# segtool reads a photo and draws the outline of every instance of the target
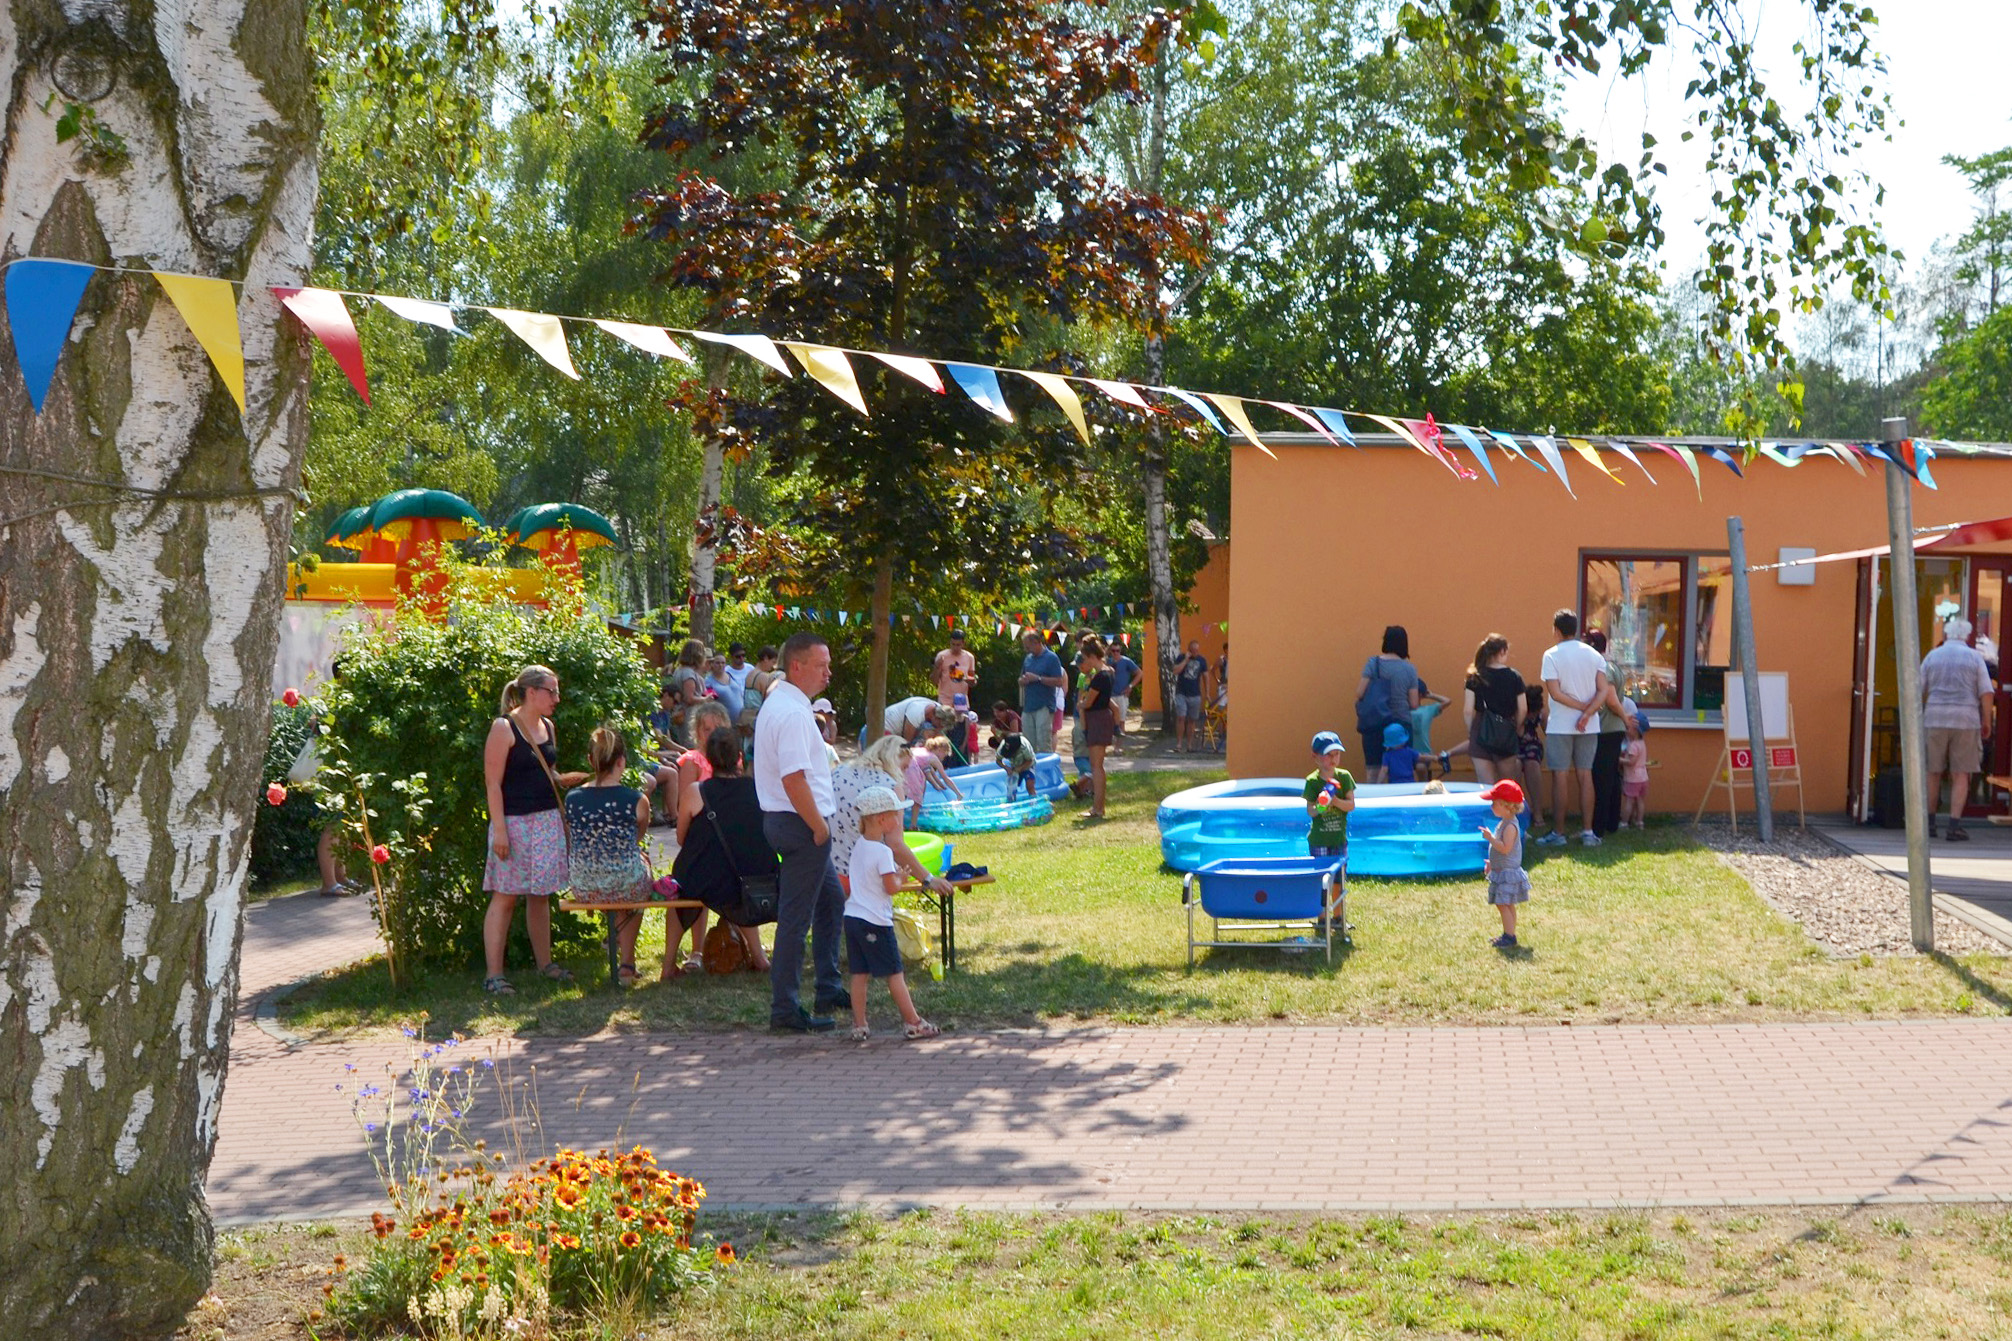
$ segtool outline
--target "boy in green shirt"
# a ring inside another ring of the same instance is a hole
[[[1346,856],[1348,813],[1355,808],[1355,784],[1350,774],[1339,767],[1345,747],[1336,732],[1322,731],[1313,738],[1312,749],[1320,764],[1307,778],[1304,793],[1310,821],[1309,850],[1312,856],[1340,860]]]

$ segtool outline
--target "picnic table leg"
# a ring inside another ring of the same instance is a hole
[[[609,971],[609,986],[619,986],[619,935],[620,919],[623,914],[612,908],[606,911],[607,925],[606,947]]]
[[[954,917],[955,887],[950,893],[938,899],[939,917],[939,937],[942,945],[946,974],[955,971],[956,963]]]

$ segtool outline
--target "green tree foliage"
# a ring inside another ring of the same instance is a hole
[[[1978,213],[1971,226],[1957,239],[1953,249],[1958,262],[1957,280],[1975,291],[1985,318],[1999,311],[2003,286],[2012,275],[2012,211],[2005,210],[1999,198],[2012,182],[2012,146],[1972,158],[1948,155],[1942,161],[1965,175],[1979,201]],[[1955,314],[1959,322],[1967,321],[1968,311]]]
[[[650,199],[650,235],[672,245],[669,278],[710,298],[716,310],[770,334],[858,347],[1009,364],[1044,352],[1027,341],[1040,324],[1129,319],[1172,255],[1199,244],[1202,221],[1103,179],[1084,167],[1089,118],[1104,100],[1133,97],[1169,26],[1164,15],[1113,30],[1080,26],[1073,7],[1043,0],[1008,0],[984,6],[868,0],[674,0],[652,6],[646,26],[675,82],[645,131],[651,144],[674,158],[733,165],[755,151],[784,156],[783,190],[738,192],[713,175],[685,170]],[[772,470],[797,476],[795,567],[802,580],[860,598],[871,583],[874,643],[867,700],[884,700],[892,590],[929,590],[944,576],[981,588],[1060,566],[1040,561],[1058,548],[1047,497],[1079,468],[1074,438],[1049,413],[1013,432],[957,396],[944,398],[880,367],[858,367],[873,417],[861,417],[808,378],[795,378],[732,413],[766,448]]]
[[[2005,307],[1979,321],[1973,328],[1944,345],[1938,354],[1938,374],[1921,391],[1921,431],[1937,437],[2000,442],[2012,441],[2012,307]]]
[[[487,597],[479,568],[448,562],[451,580],[444,619],[404,605],[391,620],[361,622],[346,640],[340,676],[324,687],[317,700],[325,765],[332,779],[363,780],[364,799],[382,830],[397,832],[403,847],[389,933],[395,959],[411,967],[426,963],[460,966],[481,953],[482,919],[488,900],[481,887],[489,830],[482,753],[502,688],[526,665],[543,664],[557,672],[564,692],[555,720],[562,772],[583,769],[589,736],[596,725],[613,722],[631,742],[642,740],[641,722],[655,706],[656,678],[634,641],[583,615],[576,595],[538,611]],[[424,775],[425,827],[405,823],[410,796],[398,786]],[[328,804],[342,805],[345,822],[355,825],[355,808],[332,781]]]

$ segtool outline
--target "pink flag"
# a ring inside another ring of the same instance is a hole
[[[273,294],[316,338],[348,378],[367,407],[371,402],[359,336],[340,294],[325,289],[272,287]]]

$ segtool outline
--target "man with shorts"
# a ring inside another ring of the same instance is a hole
[[[1542,655],[1541,674],[1550,706],[1546,723],[1545,765],[1553,777],[1553,829],[1536,842],[1549,847],[1566,844],[1567,776],[1576,778],[1582,825],[1581,845],[1592,848],[1602,842],[1594,831],[1595,790],[1592,771],[1598,744],[1598,710],[1609,688],[1605,658],[1578,637],[1579,619],[1573,611],[1561,608],[1554,617],[1555,644]]]
[[[1173,700],[1177,732],[1176,749],[1181,752],[1196,752],[1203,710],[1202,706],[1210,664],[1201,653],[1199,640],[1190,640],[1185,655],[1176,663]]]
[[[1959,617],[1945,624],[1943,642],[1922,660],[1921,683],[1924,703],[1923,722],[1927,740],[1927,788],[1931,837],[1935,834],[1933,812],[1944,772],[1950,780],[1947,840],[1968,841],[1962,819],[1972,777],[1982,768],[1982,738],[1994,729],[1995,690],[1986,658],[1969,644],[1972,625]]]
[[[1019,680],[1021,691],[1021,716],[1029,742],[1038,754],[1053,750],[1055,710],[1055,692],[1066,684],[1063,665],[1056,653],[1048,648],[1039,631],[1030,628],[1022,634],[1023,664]]]
[[[934,656],[930,678],[936,688],[939,703],[962,712],[969,708],[975,685],[975,656],[968,650],[966,635],[963,629],[953,629],[949,635],[949,645]]]

